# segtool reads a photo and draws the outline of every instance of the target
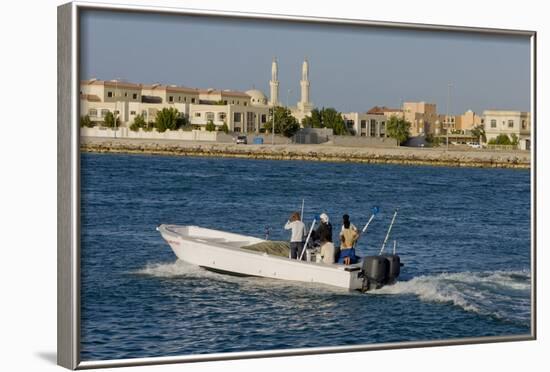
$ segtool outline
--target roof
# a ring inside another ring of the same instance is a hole
[[[81,81],[81,85],[100,85],[109,86],[117,88],[118,88],[141,89],[142,85],[140,84],[114,80],[106,81],[104,80],[91,79],[87,80],[83,80]]]
[[[101,100],[99,96],[91,94],[80,94],[80,99],[86,100],[90,102],[100,102]]]
[[[402,110],[401,109],[391,108],[384,106],[375,106],[366,112],[368,113],[366,114],[375,114],[382,115],[388,112],[402,112]]]
[[[201,89],[199,92],[202,94],[219,94],[223,96],[241,97],[246,98],[250,98],[250,96],[244,92],[240,91],[228,90],[215,89],[209,88],[211,89]]]
[[[168,92],[172,92],[193,93],[198,94],[199,90],[195,88],[174,85],[152,84],[146,84],[141,86],[143,89],[156,90],[165,90]]]

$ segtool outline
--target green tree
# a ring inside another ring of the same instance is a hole
[[[80,126],[83,127],[91,128],[95,126],[94,122],[92,122],[89,116],[90,115],[85,115],[80,118]]]
[[[389,137],[396,139],[399,145],[400,145],[407,141],[410,136],[410,131],[411,123],[407,121],[403,118],[399,118],[396,116],[391,116],[389,120],[386,123],[386,132]]]
[[[300,125],[294,116],[292,116],[290,111],[288,108],[277,106],[275,109],[275,133],[282,134],[287,137],[291,137],[300,129]],[[270,119],[263,125],[267,133],[271,133],[272,129],[273,117],[273,109],[270,109]]]
[[[311,116],[307,116],[302,119],[302,123],[303,127],[316,128],[321,128],[323,127],[322,116],[321,112],[318,108],[314,108],[311,112]]]
[[[495,138],[490,140],[488,143],[492,145],[512,145],[512,141],[510,139],[506,134],[500,134]]]
[[[518,146],[519,142],[519,138],[518,137],[515,133],[512,133],[511,136],[511,145],[516,146]]]
[[[226,122],[224,122],[222,126],[218,129],[221,131],[222,131],[227,134],[229,131],[229,129]]]
[[[482,125],[478,125],[474,127],[471,130],[472,135],[479,139],[480,137],[483,142],[487,142],[484,126]]]
[[[176,130],[178,127],[178,120],[179,116],[177,108],[163,108],[162,110],[157,112],[155,119],[155,128],[160,132],[164,132],[167,130]]]
[[[139,131],[140,128],[145,129],[147,125],[143,115],[140,114],[135,117],[133,122],[130,126],[130,130],[135,131]]]
[[[206,130],[207,131],[211,132],[216,130],[216,127],[212,120],[208,120],[208,121],[205,128]]]
[[[118,127],[120,126],[120,120],[118,116],[116,118],[116,124],[115,121],[115,117],[113,113],[109,111],[110,112],[107,112],[104,118],[104,126],[109,128]]]
[[[341,113],[333,108],[324,108],[324,107],[320,109],[316,108],[311,111],[311,116],[307,116],[302,120],[302,124],[304,127],[319,128],[328,128],[333,129],[333,133],[337,135],[346,135],[351,134],[347,128],[344,120]]]

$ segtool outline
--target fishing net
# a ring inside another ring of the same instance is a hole
[[[284,257],[289,257],[290,243],[285,241],[267,241],[245,246],[240,248],[258,252],[263,252],[272,255]]]

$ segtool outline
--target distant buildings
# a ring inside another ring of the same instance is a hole
[[[93,122],[102,122],[109,111],[116,115],[122,126],[129,127],[138,115],[142,115],[146,122],[154,121],[158,112],[164,108],[176,108],[180,116],[187,118],[190,124],[197,129],[204,129],[209,122],[220,128],[225,123],[230,131],[241,133],[257,133],[262,131],[265,125],[270,119],[270,107],[283,105],[279,97],[278,62],[274,58],[272,62],[269,99],[261,90],[252,89],[245,92],[226,89],[200,89],[174,85],[152,84],[140,84],[114,80],[109,81],[93,79],[81,81],[80,92],[80,116],[88,115]],[[526,149],[530,148],[530,116],[529,112],[488,110],[481,116],[470,110],[460,115],[446,115],[438,114],[436,104],[422,101],[418,102],[408,101],[403,103],[401,108],[391,108],[384,106],[375,106],[365,112],[355,112],[341,113],[348,131],[355,136],[384,138],[388,136],[386,126],[391,117],[403,118],[411,123],[410,132],[411,136],[427,135],[443,137],[449,134],[472,138],[471,129],[484,125],[487,141],[496,138],[501,134],[518,136],[520,148]],[[300,100],[293,106],[287,107],[300,124],[305,117],[310,116],[314,107],[310,98],[309,63],[306,58],[303,63],[300,84]]]
[[[209,121],[218,127],[227,124],[229,131],[249,133],[259,132],[264,126],[268,120],[270,107],[280,104],[279,97],[278,67],[275,59],[272,64],[271,95],[270,101],[260,90],[254,89],[244,92],[232,90],[206,89],[191,88],[173,85],[151,84],[152,85],[131,83],[116,80],[108,81],[93,79],[81,81],[80,90],[80,111],[82,116],[88,115],[92,121],[99,122],[103,121],[108,112],[115,114],[123,126],[128,126],[133,122],[137,115],[142,115],[146,121],[154,121],[158,111],[170,107],[176,108],[181,116],[188,118],[190,124],[198,128],[204,128]],[[299,120],[311,114],[313,106],[309,99],[309,65],[306,59],[302,65],[301,98],[297,105],[289,108],[294,116]]]

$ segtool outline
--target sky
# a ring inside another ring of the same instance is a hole
[[[80,54],[80,78],[119,79],[139,83],[177,84],[190,87],[240,90],[261,89],[269,98],[272,59],[276,56],[279,66],[279,99],[282,104],[295,105],[300,97],[300,83],[302,63],[305,57],[309,60],[310,98],[315,107],[333,107],[342,112],[364,112],[375,106],[400,107],[402,101],[423,101],[437,104],[438,113],[446,113],[448,99],[451,114],[459,114],[471,109],[480,114],[487,109],[530,110],[530,42],[528,36],[503,36],[450,32],[419,31],[370,27],[214,17],[86,10],[81,13]]]

